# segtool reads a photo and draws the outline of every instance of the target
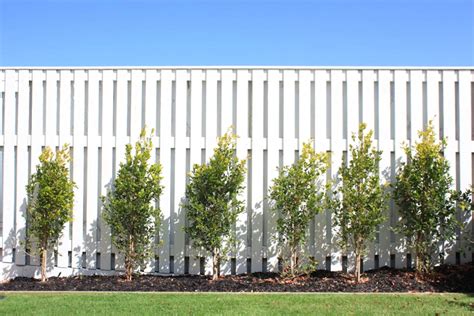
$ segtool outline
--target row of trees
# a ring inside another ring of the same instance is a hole
[[[349,152],[349,159],[345,159],[339,169],[337,178],[323,184],[322,178],[328,167],[328,157],[324,154],[316,154],[309,144],[305,144],[299,160],[291,166],[284,166],[270,189],[270,198],[273,203],[273,210],[281,215],[278,221],[278,230],[280,239],[290,252],[289,270],[293,275],[297,269],[298,251],[306,237],[311,220],[323,209],[333,209],[334,225],[339,227],[338,238],[341,248],[347,253],[352,250],[354,254],[355,278],[359,283],[361,272],[360,262],[367,249],[369,242],[375,238],[377,229],[387,218],[388,202],[391,196],[397,205],[399,221],[394,231],[401,234],[406,238],[407,246],[414,250],[416,257],[416,270],[423,273],[430,271],[434,264],[433,260],[443,243],[451,243],[455,237],[456,229],[464,227],[462,221],[458,220],[457,211],[472,212],[471,189],[461,191],[452,189],[453,180],[449,172],[449,165],[443,154],[446,144],[445,138],[438,142],[431,121],[424,130],[419,132],[419,141],[412,147],[404,145],[407,161],[401,163],[396,172],[396,181],[392,183],[383,183],[379,166],[382,152],[373,147],[373,131],[366,131],[366,125],[361,123],[357,134],[353,134]]]
[[[277,228],[282,258],[291,274],[298,273],[304,244],[311,220],[325,208],[333,211],[334,224],[339,227],[339,242],[345,252],[353,251],[355,256],[355,277],[360,280],[360,259],[375,236],[378,226],[385,221],[390,191],[398,207],[399,223],[395,230],[405,236],[408,244],[416,253],[416,270],[427,273],[433,265],[433,257],[442,242],[453,241],[455,230],[463,224],[457,220],[457,209],[471,211],[470,189],[463,192],[452,189],[453,180],[449,173],[449,164],[442,154],[446,144],[445,140],[437,141],[431,122],[419,135],[421,139],[412,147],[405,146],[407,161],[398,168],[395,182],[391,184],[382,183],[379,167],[382,152],[375,149],[372,143],[373,134],[363,123],[353,136],[348,158],[340,166],[337,179],[324,180],[329,164],[327,153],[316,153],[309,142],[304,144],[299,158],[294,164],[280,168],[278,177],[274,179],[268,195],[272,211],[278,215]],[[135,146],[127,145],[125,161],[121,164],[111,190],[102,198],[103,206],[102,216],[112,230],[112,241],[118,251],[124,255],[126,280],[131,280],[133,274],[152,255],[153,241],[160,227],[161,213],[157,202],[163,189],[161,182],[161,164],[149,164],[153,144],[144,129]],[[244,161],[236,157],[236,136],[230,130],[220,139],[208,164],[194,165],[186,188],[186,198],[183,205],[189,224],[185,229],[196,248],[205,250],[213,256],[213,279],[218,277],[220,263],[231,247],[235,246],[234,227],[237,217],[245,208],[239,197],[243,190],[246,170]],[[28,185],[27,243],[36,243],[41,259],[41,279],[46,280],[46,252],[57,243],[64,225],[72,219],[73,193],[75,185],[69,178],[67,165],[71,157],[66,146],[55,154],[48,148],[42,153],[39,164]]]

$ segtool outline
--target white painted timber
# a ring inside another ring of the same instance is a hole
[[[342,162],[342,157],[344,148],[343,137],[343,83],[344,73],[340,70],[331,70],[330,74],[331,82],[330,100],[331,114],[330,122],[331,130],[330,128],[331,168],[331,176],[334,180],[338,175],[338,169]],[[337,271],[342,269],[342,253],[337,245],[336,239],[339,232],[339,228],[333,225],[334,220],[332,214],[330,223],[331,231],[330,239],[331,241],[331,270]]]
[[[27,201],[26,186],[28,182],[28,164],[29,160],[28,153],[28,145],[29,123],[25,123],[29,121],[29,103],[30,97],[29,75],[28,71],[20,70],[18,78],[18,91],[17,110],[16,127],[17,137],[16,162],[17,166],[16,171],[16,221],[15,225],[16,229],[16,265],[25,265],[25,250],[22,242],[26,236],[26,209]],[[22,124],[18,124],[18,122],[26,122]]]
[[[261,271],[262,267],[263,245],[263,240],[264,214],[263,209],[265,192],[263,187],[264,175],[263,149],[266,145],[264,142],[264,126],[263,122],[264,118],[264,72],[261,70],[252,70],[252,96],[252,116],[251,120],[252,128],[252,150],[250,159],[251,173],[251,204],[252,208],[251,213],[251,226],[252,230],[251,239],[251,271]]]
[[[376,120],[378,124],[378,150],[382,151],[381,160],[379,164],[379,171],[382,184],[390,183],[391,179],[391,153],[393,146],[391,136],[391,126],[392,122],[391,113],[391,89],[390,83],[393,79],[391,71],[387,70],[379,70],[378,87],[378,111],[377,109],[378,117]],[[377,255],[378,253],[379,266],[390,266],[390,221],[387,220],[379,226],[379,233]],[[390,202],[386,203],[387,208],[385,214],[388,219],[390,215]],[[387,192],[390,192],[389,188],[387,187]]]
[[[15,120],[16,94],[18,73],[13,70],[7,70],[5,74],[4,116],[3,129],[4,136],[3,159],[3,203],[2,207],[3,211],[3,261],[12,263],[15,262],[16,251],[15,210],[15,188],[13,184],[15,183],[15,145],[14,141],[15,129]]]
[[[268,196],[268,189],[272,184],[272,180],[278,176],[278,172],[281,143],[279,121],[280,123],[280,116],[284,114],[280,112],[280,102],[284,102],[280,98],[280,90],[281,72],[277,70],[271,70],[268,72],[267,105],[267,112],[268,118],[267,129],[267,153],[266,158],[267,173],[266,180],[267,184],[264,188],[264,194],[265,200]],[[276,227],[277,214],[270,209],[268,201],[264,201],[264,216],[265,220],[264,239],[265,251],[263,255],[267,263],[266,267],[262,267],[262,269],[273,272],[278,270],[278,237]]]
[[[458,74],[459,78],[459,94],[458,99],[459,105],[459,109],[458,113],[459,117],[459,159],[457,168],[459,168],[459,189],[464,190],[469,189],[472,184],[472,146],[470,146],[472,139],[471,135],[472,131],[471,113],[473,106],[473,100],[471,100],[472,77],[470,71],[461,70]],[[472,245],[472,238],[470,242],[464,239],[471,236],[471,226],[472,215],[463,211],[458,209],[460,221],[464,224],[465,230],[461,234],[457,243],[456,251],[460,252],[460,259],[461,263],[471,262],[472,257],[465,253],[465,249]]]
[[[72,76],[71,71],[67,70],[59,70],[58,103],[58,113],[57,118],[59,142],[58,144],[61,149],[64,145],[68,149],[72,148],[71,137],[71,88]],[[72,251],[71,232],[71,223],[65,223],[62,235],[59,241],[57,252],[57,266],[67,268],[69,264],[69,252]],[[69,169],[73,164],[69,164]],[[71,168],[69,171],[71,177]],[[27,102],[25,109],[27,108]]]
[[[111,69],[103,72],[102,84],[101,109],[101,141],[100,184],[99,191],[102,196],[106,196],[108,192],[112,189],[112,182],[114,166],[113,165],[113,132],[114,90],[114,80],[116,80],[116,74]],[[100,270],[111,270],[111,232],[110,228],[103,219],[102,214],[102,202],[99,200],[98,223],[99,233],[100,239],[99,243],[100,261]]]
[[[315,121],[315,150],[319,152],[329,152],[327,127],[330,125],[327,121],[327,105],[328,101],[327,86],[329,78],[329,72],[325,70],[315,70],[314,83],[315,84],[314,93],[315,111],[313,120]],[[331,255],[330,245],[331,245],[329,232],[331,225],[330,214],[330,210],[326,210],[315,217],[315,227],[314,231],[315,237],[315,250],[314,254],[315,260],[319,263],[318,268],[324,269],[326,257]],[[323,178],[323,181],[330,181],[330,169]]]
[[[249,95],[248,93],[250,74],[248,70],[239,70],[237,71],[236,102],[236,132],[239,138],[239,141],[237,145],[237,156],[239,159],[246,160],[248,159],[249,131]],[[247,206],[242,213],[238,217],[236,225],[236,237],[237,239],[236,248],[233,255],[236,264],[235,271],[238,275],[246,272],[247,248],[248,214]],[[248,206],[246,202],[248,185],[248,169],[246,175],[244,182],[246,185],[239,197],[239,198],[244,204]]]
[[[276,229],[277,214],[272,211],[266,198],[279,167],[293,163],[304,142],[312,140],[316,151],[331,153],[331,168],[322,181],[328,181],[336,176],[344,155],[350,159],[351,136],[363,121],[374,131],[375,146],[383,152],[379,170],[385,181],[393,181],[396,168],[406,159],[402,144],[415,144],[419,130],[431,119],[439,134],[448,139],[444,155],[449,161],[455,188],[466,189],[472,184],[472,157],[473,153],[472,122],[474,68],[468,67],[217,67],[30,67],[0,68],[0,127],[1,175],[1,246],[3,255],[0,272],[2,280],[18,276],[39,276],[38,259],[33,249],[24,250],[27,199],[25,187],[31,173],[35,171],[43,146],[58,148],[67,143],[72,151],[71,175],[76,184],[72,224],[66,224],[55,251],[50,253],[48,266],[49,275],[99,274],[108,275],[123,270],[124,260],[111,241],[111,232],[102,219],[102,207],[99,197],[107,193],[124,158],[126,144],[134,143],[143,127],[154,128],[152,161],[161,162],[164,189],[158,203],[163,217],[155,248],[155,257],[146,262],[145,273],[212,273],[210,254],[195,248],[184,232],[186,215],[181,206],[184,200],[188,173],[194,164],[208,162],[216,145],[216,139],[231,127],[238,136],[236,156],[248,160],[244,191],[239,197],[247,207],[235,224],[237,243],[226,256],[221,268],[222,274],[268,271],[277,271],[280,254]],[[338,227],[333,227],[332,210],[325,210],[312,220],[304,250],[318,262],[318,269],[342,270],[342,258],[347,254],[349,270],[353,267],[353,256],[340,250],[337,243]],[[377,241],[371,244],[364,260],[364,270],[373,268],[377,257],[379,266],[395,264],[396,269],[406,267],[406,257],[412,250],[406,248],[404,238],[390,230],[398,223],[397,207],[390,201],[387,219],[380,227]],[[444,244],[445,262],[456,263],[458,257],[464,263],[473,258],[465,237],[472,236],[472,215],[459,212],[467,231],[461,231],[453,246]],[[201,268],[201,257],[206,261]]]
[[[393,122],[395,122],[394,141],[394,148],[395,166],[392,167],[398,170],[401,163],[406,162],[406,156],[402,147],[403,143],[407,144],[407,87],[408,73],[404,70],[396,70],[394,73],[394,104],[396,107],[394,114]],[[391,254],[395,254],[395,262],[396,268],[402,268],[406,258],[406,251],[404,239],[394,233],[395,242],[391,244]],[[396,206],[391,219],[391,226],[392,228],[398,223],[398,214]]]
[[[85,101],[85,85],[86,75],[84,70],[74,70],[73,94],[72,92],[73,100],[73,144],[73,180],[76,184],[73,214],[72,240],[73,248],[72,267],[79,269],[83,267],[82,256],[82,252],[85,251],[84,246],[84,215],[84,179],[84,147],[86,144],[84,141],[84,123]],[[35,158],[35,153],[32,146],[31,159]],[[33,92],[35,87],[33,81]]]
[[[184,274],[185,246],[185,234],[184,230],[185,224],[185,213],[182,204],[185,195],[186,177],[186,158],[187,153],[186,144],[186,132],[189,127],[180,125],[180,127],[176,126],[175,137],[174,162],[174,213],[172,214],[174,227],[174,241],[173,245],[174,253],[174,272],[180,274]],[[187,112],[188,92],[188,74],[186,70],[176,70],[176,90],[175,111],[176,122],[186,122]],[[197,138],[200,137],[200,129],[199,134],[191,137],[198,144],[200,144]],[[191,110],[193,106],[198,106],[195,104],[191,104]],[[195,123],[191,115],[192,123]],[[195,162],[200,163],[200,160]]]
[[[160,123],[161,130],[159,131],[160,139],[160,162],[163,167],[162,169],[163,183],[163,191],[160,200],[160,207],[163,217],[160,233],[159,271],[162,273],[170,273],[170,228],[171,214],[170,212],[171,200],[171,141],[172,87],[172,80],[175,74],[170,70],[163,70],[161,73],[161,86],[160,99],[161,113]],[[181,125],[180,128],[186,128]]]
[[[447,145],[444,152],[444,155],[448,161],[450,166],[450,173],[453,179],[454,183],[457,183],[456,160],[456,153],[458,149],[456,145],[456,120],[457,122],[456,113],[456,99],[455,82],[457,78],[456,72],[452,71],[445,71],[443,74],[443,127],[444,135],[447,140]],[[455,264],[455,255],[452,254],[450,245],[445,245],[445,257],[444,259],[446,263]]]

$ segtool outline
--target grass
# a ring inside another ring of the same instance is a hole
[[[147,315],[157,314],[186,315],[224,314],[229,315],[286,315],[290,314],[361,315],[403,315],[407,314],[420,315],[472,315],[474,311],[474,294],[468,294],[306,294],[243,294],[209,293],[90,293],[69,292],[27,293],[2,292],[0,302],[0,315]]]

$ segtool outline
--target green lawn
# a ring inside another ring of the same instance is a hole
[[[35,293],[19,293],[5,292],[0,294],[0,315],[78,315],[109,315],[126,314],[130,315],[159,314],[189,315],[218,314],[234,315],[251,314],[257,315],[318,314],[339,315],[343,314],[376,315],[386,314],[399,315],[411,314],[422,315],[474,315],[474,295],[462,294],[236,294],[212,293],[208,294],[178,293]]]

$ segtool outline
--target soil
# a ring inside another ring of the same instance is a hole
[[[19,278],[0,284],[0,291],[160,291],[219,292],[223,291],[230,292],[461,292],[474,293],[474,265],[470,264],[454,266],[445,265],[436,268],[431,274],[422,276],[408,270],[397,270],[386,267],[365,272],[360,283],[355,283],[352,275],[341,272],[332,272],[320,270],[314,272],[310,275],[303,275],[291,278],[284,278],[275,273],[256,273],[249,275],[240,275],[226,276],[214,281],[208,276],[158,276],[146,275],[136,276],[132,282],[126,282],[122,276],[87,276],[65,277],[51,277],[45,283],[29,278]]]

